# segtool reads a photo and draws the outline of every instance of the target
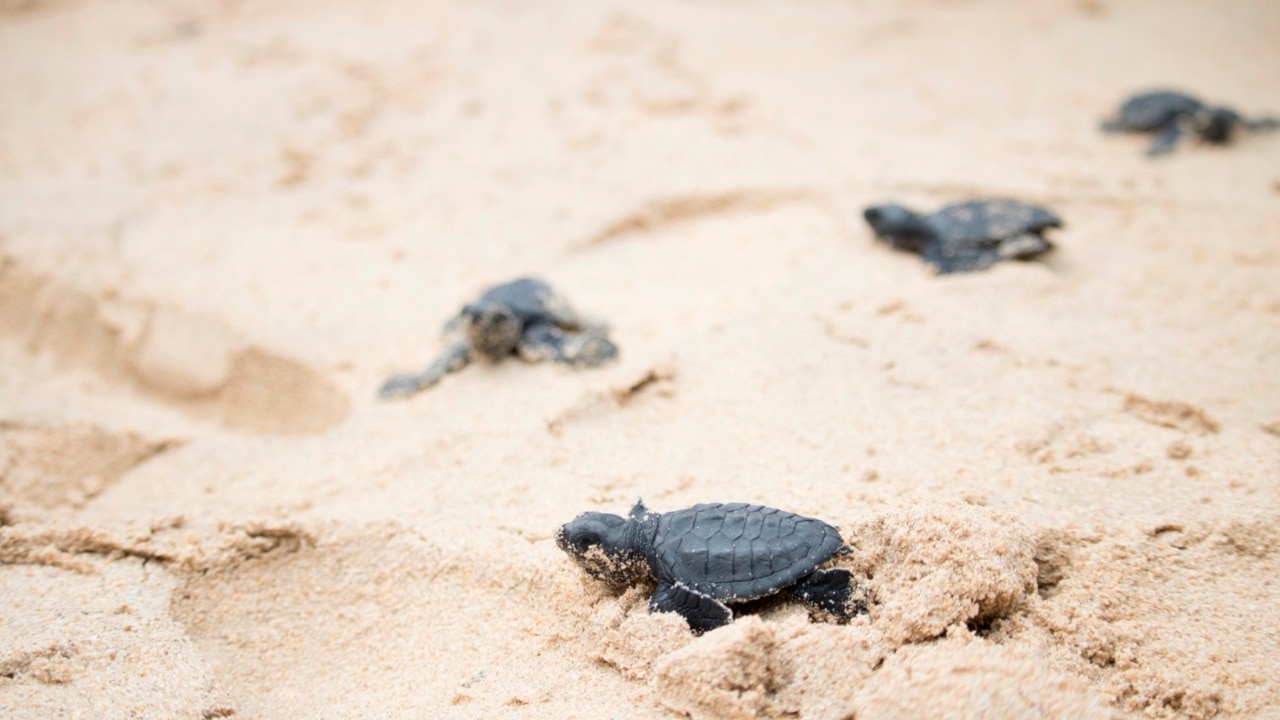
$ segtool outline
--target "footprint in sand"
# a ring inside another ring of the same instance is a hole
[[[344,421],[351,404],[346,395],[314,369],[298,361],[249,344],[222,320],[209,314],[132,299],[103,298],[71,286],[55,278],[27,272],[12,258],[0,258],[0,337],[16,341],[32,354],[49,354],[65,367],[88,368],[115,385],[142,390],[147,396],[201,417],[211,417],[226,427],[243,432],[270,434],[302,434],[322,432]]]

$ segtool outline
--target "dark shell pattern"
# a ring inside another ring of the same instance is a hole
[[[770,595],[793,584],[830,558],[844,545],[835,528],[822,521],[763,506],[740,503],[694,505],[689,509],[660,514],[654,540],[654,569],[660,578],[677,581],[719,600],[731,602],[750,600]]]
[[[509,308],[524,324],[540,321],[553,321],[554,317],[549,311],[549,304],[558,300],[548,284],[535,278],[522,278],[494,287],[484,292],[477,304],[500,304]]]
[[[1193,114],[1203,107],[1203,103],[1194,97],[1175,91],[1153,91],[1135,95],[1123,103],[1119,110],[1116,121],[1120,126],[1133,131],[1146,131],[1159,129],[1179,116]]]
[[[980,200],[959,203],[947,206],[929,216],[926,220],[943,243],[971,244],[994,243],[1026,233],[1036,233],[1048,228],[1061,226],[1061,219],[1043,208],[1011,200]]]

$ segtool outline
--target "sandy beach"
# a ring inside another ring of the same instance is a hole
[[[1258,0],[1050,0],[528,1],[0,0],[0,718],[157,718],[628,718],[1280,718],[1280,133],[1247,135],[1226,148],[1189,142],[1158,161],[1144,156],[1147,138],[1101,134],[1098,123],[1131,91],[1171,85],[1255,115],[1280,112],[1280,3]],[[854,550],[834,563],[852,572],[869,611],[842,625],[786,599],[747,605],[731,625],[696,637],[678,615],[648,612],[649,585],[620,591],[588,577],[555,544],[556,529],[587,509],[624,514],[639,498],[659,513],[705,502],[753,502],[827,520]],[[441,325],[488,286],[524,275],[544,278],[584,312],[607,321],[621,357],[594,370],[525,362],[477,363],[408,400],[379,401],[376,390],[389,375],[423,368],[441,349]],[[927,210],[972,197],[1009,197],[1050,207],[1064,219],[1047,258],[945,277],[874,240],[861,212],[891,200]]]

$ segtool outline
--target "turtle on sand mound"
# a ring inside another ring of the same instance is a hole
[[[738,503],[696,505],[688,509],[654,514],[638,502],[627,517],[587,511],[562,527],[557,534],[557,544],[591,576],[622,587],[649,579],[658,582],[649,604],[652,612],[674,612],[684,617],[696,634],[729,624],[734,616],[729,606],[784,592],[843,621],[864,609],[853,597],[852,573],[841,568],[819,569],[819,565],[848,549],[835,528],[823,521],[764,506]]]

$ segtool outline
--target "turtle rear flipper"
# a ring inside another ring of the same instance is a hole
[[[518,351],[521,358],[530,362],[549,360],[581,367],[593,367],[601,365],[617,356],[618,352],[617,346],[602,333],[588,332],[570,334],[549,323],[537,323],[527,327],[520,340]]]
[[[935,267],[939,274],[950,274],[985,270],[1003,258],[997,247],[935,242],[927,245],[922,253],[922,258],[928,263]]]
[[[383,400],[406,398],[431,387],[438,383],[445,375],[463,369],[470,361],[470,353],[466,342],[458,342],[450,346],[421,373],[396,375],[387,380],[379,390],[378,395]]]
[[[562,296],[552,291],[542,297],[543,309],[548,321],[563,330],[571,331],[597,332],[602,334],[608,330],[608,324],[601,319],[583,314],[578,311]]]
[[[847,569],[837,569],[818,570],[802,578],[794,585],[788,589],[790,595],[804,603],[829,613],[841,620],[846,620],[864,610],[859,604],[852,602],[853,580],[852,574]]]
[[[1172,152],[1185,134],[1184,129],[1177,123],[1171,123],[1158,131],[1145,153],[1152,157],[1163,155]]]
[[[570,337],[566,343],[564,362],[580,367],[596,367],[604,364],[618,357],[618,348],[607,336],[600,332],[588,331]]]
[[[1001,241],[997,249],[1001,259],[1026,260],[1044,254],[1053,248],[1052,243],[1038,233],[1023,233]]]
[[[1002,240],[996,245],[982,244],[935,243],[926,248],[922,256],[924,260],[934,266],[940,274],[950,274],[985,270],[999,261],[1008,260],[1028,260],[1043,254],[1052,249],[1053,245],[1039,233],[1024,233]]]
[[[732,611],[723,603],[707,595],[698,592],[680,583],[672,583],[660,582],[651,599],[649,605],[651,612],[674,612],[680,615],[686,620],[693,631],[698,634],[729,624],[733,618]]]

